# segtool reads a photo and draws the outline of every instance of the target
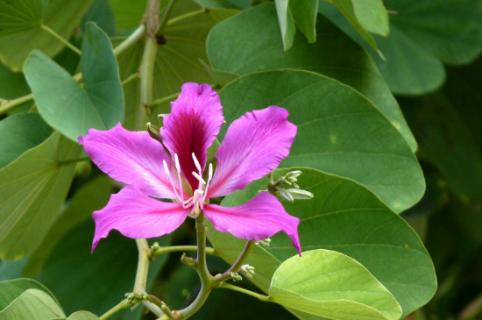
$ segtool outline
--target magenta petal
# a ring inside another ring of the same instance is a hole
[[[296,217],[289,215],[284,209],[282,205],[277,198],[267,192],[262,192],[246,203],[240,206],[234,207],[225,207],[217,205],[204,205],[204,213],[214,226],[216,230],[223,232],[228,232],[240,239],[253,240],[262,240],[272,236],[279,231],[285,232],[290,238],[298,253],[302,252],[297,231],[300,220]]]
[[[189,210],[176,203],[169,203],[156,200],[131,187],[126,187],[116,194],[113,194],[105,207],[93,213],[93,218],[95,222],[95,231],[92,249],[93,251],[100,240],[107,237],[111,230],[116,230],[125,236],[131,238],[147,238],[158,237],[173,232],[182,224],[189,214]]]
[[[231,124],[216,154],[217,164],[215,174],[210,187],[209,197],[223,196],[243,188],[251,182],[262,177],[275,169],[288,154],[297,131],[296,126],[288,121],[288,111],[275,105],[261,110],[255,110],[245,114]]]
[[[102,130],[90,129],[86,135],[79,138],[79,143],[83,145],[85,151],[98,167],[112,178],[124,184],[133,186],[147,194],[155,197],[164,198],[175,198],[172,187],[164,173],[162,161],[165,160],[170,161],[160,142],[151,138],[147,132],[143,132],[127,131],[119,124],[109,130]]]
[[[222,112],[222,108],[218,94],[207,84],[185,83],[182,87],[181,92],[177,99],[171,104],[171,113],[164,118],[161,134],[164,143],[172,154],[177,153],[180,161],[181,169],[193,188],[197,187],[198,181],[190,174],[194,171],[197,172],[192,159],[192,153],[194,153],[204,169],[207,157],[207,151],[214,141],[224,121]]]

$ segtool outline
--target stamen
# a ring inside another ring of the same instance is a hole
[[[192,158],[196,168],[197,169],[199,174],[202,174],[202,169],[200,164],[194,152],[192,154]]]
[[[213,177],[213,167],[212,163],[209,163],[208,170],[208,177],[202,199],[202,201],[203,205],[207,197],[209,186],[210,183]]]
[[[182,197],[181,199],[183,199],[183,195],[184,195],[183,191],[181,175],[181,170],[179,158],[177,154],[178,153],[174,153],[174,160],[177,173],[177,177],[179,186],[179,192],[181,193]]]
[[[206,183],[202,177],[203,176],[201,176],[197,173],[194,171],[192,171],[192,175],[198,180],[200,184],[205,185]]]
[[[165,172],[168,177],[170,183],[175,195],[177,200],[180,202],[184,201],[183,200],[181,196],[179,195],[175,186],[172,178],[170,172],[168,165],[166,161],[167,160],[163,160],[163,167]]]

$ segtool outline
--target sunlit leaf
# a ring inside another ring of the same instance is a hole
[[[273,300],[286,307],[311,314],[336,320],[350,320],[355,318],[366,320],[398,320],[401,315],[401,308],[393,296],[366,268],[355,260],[343,254],[333,251],[319,249],[304,252],[302,257],[295,256],[284,261],[274,273],[269,290],[269,294]]]
[[[27,289],[8,306],[4,309],[0,311],[0,319],[17,320],[23,320],[27,319],[32,320],[41,320],[50,319],[65,318],[65,315],[60,307],[56,303],[50,295],[41,290],[35,289]]]
[[[8,306],[8,305],[25,291],[29,289],[38,289],[43,291],[51,295],[50,291],[44,286],[40,283],[32,279],[22,278],[10,280],[0,282],[0,310],[1,310]]]

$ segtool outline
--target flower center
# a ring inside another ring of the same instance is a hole
[[[181,168],[178,156],[176,152],[171,160],[174,164],[175,174],[171,174],[171,171],[167,162],[163,159],[163,165],[165,173],[168,178],[175,196],[175,200],[181,204],[185,208],[193,207],[190,216],[196,218],[202,210],[207,197],[208,191],[213,175],[213,167],[212,163],[209,163],[208,168],[208,173],[207,182],[203,178],[203,171],[200,163],[194,153],[192,153],[192,157],[196,170],[191,173],[198,182],[198,187],[193,192],[192,196],[185,200],[183,185],[183,181],[181,175]]]

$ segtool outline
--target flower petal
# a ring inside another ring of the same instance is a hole
[[[204,205],[204,211],[205,215],[213,224],[216,230],[223,232],[228,232],[240,239],[253,240],[263,240],[271,236],[280,231],[285,232],[290,238],[298,253],[302,252],[297,231],[300,220],[296,217],[289,215],[284,209],[282,205],[277,198],[267,192],[261,192],[255,197],[243,205],[235,207],[225,207],[217,205]]]
[[[92,249],[93,251],[100,240],[107,237],[111,230],[116,230],[125,236],[131,238],[147,238],[158,237],[173,232],[182,224],[189,214],[189,210],[176,203],[170,203],[159,201],[149,197],[140,191],[130,187],[126,187],[116,194],[113,194],[105,207],[93,213],[93,218],[95,222],[95,231]]]
[[[182,87],[181,93],[171,106],[171,113],[164,117],[161,135],[164,143],[172,154],[176,153],[178,155],[182,171],[193,188],[197,187],[198,181],[193,177],[192,172],[196,170],[192,157],[193,152],[204,169],[207,157],[207,151],[214,141],[224,121],[222,112],[222,108],[218,94],[207,84],[185,83]]]
[[[297,131],[297,127],[287,120],[289,111],[276,106],[271,106],[264,109],[248,112],[231,124],[216,154],[217,164],[215,173],[210,188],[209,197],[223,196],[243,188],[251,182],[262,177],[275,169],[288,154]]]
[[[124,184],[133,186],[147,194],[155,197],[164,198],[175,198],[173,191],[168,179],[165,174],[163,167],[163,160],[170,162],[169,158],[163,148],[161,143],[151,138],[147,132],[133,131],[127,131],[119,124],[107,131],[90,129],[86,135],[79,138],[79,143],[82,144],[86,152],[96,165],[104,172],[114,179]]]

